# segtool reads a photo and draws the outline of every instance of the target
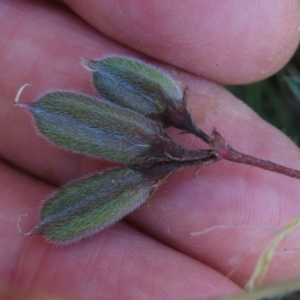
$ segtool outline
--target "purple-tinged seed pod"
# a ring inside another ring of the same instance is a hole
[[[96,99],[88,96],[67,92],[54,92],[46,94],[36,101],[30,104],[18,104],[28,109],[33,114],[38,130],[48,139],[52,142],[62,147],[72,151],[104,159],[129,165],[154,163],[163,161],[196,159],[210,150],[196,151],[187,150],[174,142],[171,138],[167,136],[163,129],[159,124],[144,116],[134,111],[121,107],[103,99]]]
[[[149,166],[141,166],[133,168],[127,167],[118,168],[98,173],[71,183],[62,188],[50,197],[44,204],[41,210],[40,217],[40,221],[34,229],[24,235],[31,235],[42,234],[50,241],[56,244],[68,244],[100,231],[120,220],[147,200],[153,193],[171,174],[184,166],[206,164],[213,162],[215,158],[212,154],[195,162],[180,163],[176,162],[160,163]]]

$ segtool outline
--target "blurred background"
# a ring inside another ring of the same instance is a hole
[[[300,46],[290,61],[281,71],[280,71],[273,76],[265,80],[252,84],[241,86],[226,86],[232,93],[247,104],[263,118],[281,130],[295,142],[300,148]]]

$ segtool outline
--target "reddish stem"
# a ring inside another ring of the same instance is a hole
[[[258,167],[267,170],[285,175],[291,177],[295,178],[300,179],[300,171],[293,169],[265,160],[261,159],[245,154],[239,152],[232,148],[220,134],[214,129],[212,136],[213,137],[210,144],[211,148],[214,152],[218,159],[224,159],[238,163],[245,164]]]

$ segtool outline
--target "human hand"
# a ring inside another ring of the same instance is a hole
[[[299,169],[300,152],[287,137],[263,121],[247,107],[218,85],[193,75],[197,74],[220,83],[242,83],[258,80],[275,72],[288,60],[299,41],[299,3],[295,1],[259,1],[243,2],[223,1],[217,5],[210,1],[195,3],[158,2],[104,1],[66,1],[79,16],[92,24],[94,29],[62,5],[38,1],[2,1],[0,5],[2,14],[1,23],[1,79],[0,154],[3,159],[0,166],[1,213],[0,223],[2,250],[0,283],[7,288],[3,293],[16,291],[16,299],[44,295],[66,299],[119,299],[134,298],[175,299],[200,298],[237,291],[248,280],[258,256],[275,230],[294,216],[300,209],[296,180],[251,167],[222,162],[201,169],[196,179],[192,178],[193,168],[177,172],[157,192],[150,201],[121,222],[93,236],[67,247],[57,247],[45,242],[41,236],[23,238],[16,230],[17,219],[23,212],[29,215],[21,224],[24,231],[31,229],[36,223],[42,199],[68,181],[108,166],[107,162],[76,155],[54,146],[38,135],[31,118],[27,112],[13,105],[13,100],[19,87],[28,82],[32,84],[21,96],[21,102],[31,102],[49,90],[67,90],[96,95],[90,84],[89,73],[79,65],[78,57],[92,59],[111,54],[124,54],[147,60],[165,69],[178,79],[183,88],[188,86],[188,105],[198,126],[207,132],[216,127],[235,148],[243,152]],[[297,251],[276,258],[276,266],[272,267],[268,281],[274,281],[293,276],[297,271]],[[203,143],[189,135],[174,135],[176,139],[187,147],[206,148]],[[197,236],[191,236],[191,232],[201,232],[212,228],[216,228]],[[187,72],[164,66],[163,62],[181,68]],[[297,248],[295,241],[290,240],[288,248]],[[152,55],[152,61],[141,53]],[[229,280],[225,278],[233,270]]]

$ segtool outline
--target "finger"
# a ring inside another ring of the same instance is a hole
[[[26,299],[56,297],[63,299],[72,297],[72,299],[117,299],[122,294],[122,299],[133,298],[177,299],[203,297],[207,297],[219,294],[233,292],[238,289],[231,281],[225,280],[222,275],[199,262],[168,247],[121,223],[104,232],[93,239],[88,239],[72,246],[58,247],[45,242],[40,236],[32,237],[22,237],[17,230],[17,219],[24,212],[28,213],[28,218],[21,219],[20,226],[22,230],[27,230],[32,226],[40,200],[53,191],[52,187],[18,172],[5,164],[0,163],[0,190],[1,198],[0,229],[0,245],[2,254],[0,258],[0,271],[1,293],[3,299]]]
[[[129,0],[125,1],[96,1],[64,0],[69,6],[89,23],[108,36],[122,43],[157,59],[212,80],[229,84],[236,84],[252,82],[265,78],[275,73],[288,61],[298,45],[299,39],[299,1],[294,0],[290,1],[231,1],[191,1],[187,2],[177,1],[145,1],[141,2]]]

